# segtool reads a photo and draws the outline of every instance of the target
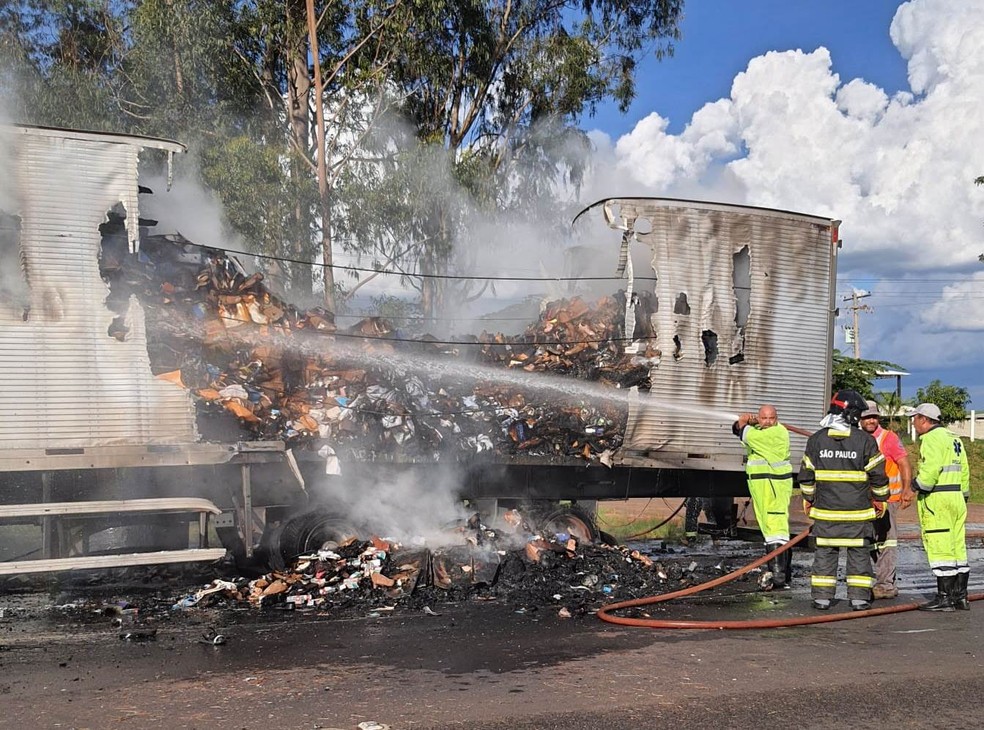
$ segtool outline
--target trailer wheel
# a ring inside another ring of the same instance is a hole
[[[339,515],[328,511],[316,510],[292,517],[270,531],[263,539],[263,553],[271,570],[283,570],[299,555],[316,552],[327,542],[342,542],[356,534],[354,529]]]
[[[576,506],[565,506],[546,513],[543,517],[537,520],[539,530],[550,535],[561,533],[566,533],[582,542],[597,542],[599,533],[593,518],[584,510]]]

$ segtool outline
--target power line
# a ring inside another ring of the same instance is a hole
[[[575,281],[599,281],[624,280],[625,276],[573,277],[563,277],[559,276],[549,277],[489,276],[429,274],[366,268],[339,264],[330,264],[250,252],[188,242],[189,245],[207,249],[221,251],[228,254],[234,254],[259,258],[285,263],[292,263],[316,267],[349,270],[375,274],[394,275],[426,279],[492,281],[537,281],[552,282]],[[634,281],[657,281],[657,277],[635,277]]]
[[[596,344],[612,342],[634,342],[638,340],[648,338],[609,338],[578,340],[539,340],[530,342],[520,341],[505,342],[485,341],[465,341],[407,338],[391,336],[379,336],[335,331],[320,333],[327,336],[356,339],[411,343],[425,345],[438,345],[519,346]],[[268,326],[253,322],[253,320],[227,316],[219,314],[220,319],[244,323],[258,324],[256,326]]]
[[[201,248],[220,251],[225,253],[322,268],[341,269],[373,274],[392,275],[426,279],[488,281],[570,282],[585,281],[623,281],[625,276],[557,276],[539,277],[517,276],[428,274],[362,267],[343,264],[328,264],[307,260],[246,251],[190,242],[183,243]],[[868,281],[905,283],[962,283],[951,276],[946,278],[867,277],[837,277],[837,282],[844,283],[855,281]],[[634,281],[660,281],[657,277],[637,277]],[[746,290],[751,287],[735,287]]]

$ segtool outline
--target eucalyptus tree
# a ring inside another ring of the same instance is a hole
[[[3,96],[3,106],[10,120],[57,126],[75,126],[100,130],[112,129],[115,121],[115,73],[126,50],[123,9],[112,10],[100,2],[59,0],[20,0],[0,5],[0,71],[3,77],[0,92]]]
[[[535,217],[548,211],[560,180],[577,186],[582,174],[587,141],[576,125],[584,113],[592,114],[600,103],[613,99],[624,112],[635,95],[637,63],[648,53],[661,57],[672,51],[683,6],[683,0],[415,0],[407,27],[390,26],[389,44],[401,50],[390,76],[401,100],[401,112],[410,123],[417,145],[440,151],[452,181],[480,206]],[[457,196],[441,194],[430,181],[432,194],[419,199],[405,198],[420,259],[403,263],[435,278],[444,274],[463,219]],[[431,314],[442,308],[442,278],[423,279],[423,307]],[[413,249],[412,242],[394,239],[393,248]],[[411,157],[418,159],[421,153],[411,147]]]

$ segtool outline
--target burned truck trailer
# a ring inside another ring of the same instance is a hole
[[[581,212],[580,221],[596,220],[624,279],[622,291],[592,307],[577,299],[546,306],[541,324],[519,337],[476,336],[485,360],[477,384],[427,386],[414,376],[401,382],[372,380],[385,366],[386,348],[412,348],[440,362],[470,348],[403,342],[376,318],[342,333],[324,312],[301,313],[280,300],[221,251],[149,234],[139,209],[138,156],[151,155],[167,168],[184,146],[167,140],[36,127],[9,127],[0,133],[11,190],[0,190],[0,465],[0,523],[39,527],[40,547],[35,551],[2,548],[0,574],[65,569],[213,559],[225,550],[207,545],[212,526],[225,546],[244,559],[273,538],[283,553],[331,531],[332,506],[315,502],[319,480],[360,487],[410,479],[426,485],[451,472],[456,496],[493,505],[532,504],[545,516],[557,500],[581,501],[645,496],[732,495],[745,493],[741,445],[729,430],[732,415],[771,401],[787,423],[811,424],[823,412],[829,390],[837,221],[795,213],[696,201],[626,198],[601,201]],[[171,341],[159,341],[181,300],[205,344],[235,338],[242,362],[226,357],[224,372],[199,357],[195,373],[167,361]],[[544,404],[488,382],[494,369],[542,379],[565,372]],[[170,270],[191,283],[150,282],[143,292],[113,282],[131,264],[136,276]],[[316,356],[287,364],[276,346],[286,335],[313,338]],[[324,362],[323,353],[363,335],[368,343],[355,366]],[[565,364],[585,348],[608,359],[590,368],[591,394]],[[562,443],[551,443],[548,427],[557,418],[564,420]],[[443,415],[485,412],[466,424]],[[347,438],[359,429],[380,439]],[[256,328],[266,339],[241,334]]]
[[[710,202],[660,198],[610,198],[587,207],[577,217],[575,225],[596,223],[592,236],[608,243],[618,274],[624,277],[619,316],[620,345],[625,366],[646,371],[645,383],[608,391],[626,407],[624,429],[618,446],[571,458],[569,449],[529,455],[516,448],[511,454],[481,453],[458,457],[463,491],[468,497],[511,501],[594,500],[693,495],[724,497],[747,495],[743,445],[730,432],[735,414],[774,403],[783,422],[809,427],[825,412],[830,390],[836,266],[840,221],[792,212]],[[388,451],[360,450],[350,458],[352,469],[398,462],[400,470],[419,469],[423,475],[430,466]],[[541,329],[511,344],[514,354],[540,352],[553,337]],[[798,464],[806,438],[792,433],[792,459]],[[525,364],[515,358],[509,367]]]

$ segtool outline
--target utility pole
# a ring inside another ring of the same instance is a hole
[[[861,290],[853,289],[850,297],[844,297],[843,300],[851,302],[850,310],[852,311],[853,321],[853,335],[854,359],[860,359],[859,312],[869,312],[873,311],[870,307],[864,304],[859,304],[859,300],[871,296],[870,292]]]

